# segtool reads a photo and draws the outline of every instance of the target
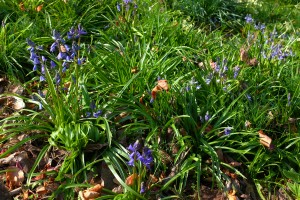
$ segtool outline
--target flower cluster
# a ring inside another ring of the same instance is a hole
[[[148,147],[144,147],[142,153],[142,154],[137,150],[140,149],[140,145],[139,141],[137,141],[133,144],[130,144],[128,148],[127,148],[130,152],[129,158],[130,156],[130,160],[128,163],[129,166],[134,166],[135,162],[138,161],[139,161],[145,166],[149,169],[150,169],[151,164],[153,161],[152,152]]]
[[[87,34],[87,32],[83,29],[81,25],[79,24],[77,30],[73,27],[67,32],[67,36],[69,40],[72,40],[72,44],[71,47],[67,44],[65,40],[61,37],[61,35],[58,31],[54,30],[53,31],[52,37],[54,41],[51,46],[50,48],[50,52],[54,53],[52,52],[58,51],[58,54],[56,58],[63,61],[62,67],[63,66],[62,72],[65,72],[68,68],[70,63],[74,61],[77,58],[77,64],[80,65],[85,61],[85,58],[80,58],[77,56],[79,56],[78,52],[80,49],[80,47],[76,41],[77,39],[79,40],[81,36]]]
[[[96,110],[96,106],[94,102],[92,101],[90,105],[90,109],[92,110],[92,114],[91,112],[86,112],[86,117],[89,117],[94,116],[92,117],[97,118],[102,114],[102,110]]]
[[[33,63],[33,71],[39,71],[40,73],[40,81],[45,81],[45,67],[49,64],[51,68],[54,68],[56,65],[56,63],[52,60],[48,63],[48,59],[43,55],[41,55],[43,50],[43,48],[42,46],[38,46],[32,41],[28,38],[27,37],[26,41],[29,46],[28,50],[30,51],[30,59]]]

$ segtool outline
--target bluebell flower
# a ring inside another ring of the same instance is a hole
[[[93,117],[97,118],[102,114],[102,110],[99,110],[93,113]]]
[[[117,4],[117,9],[120,13],[121,9],[120,4],[118,2]]]
[[[41,73],[44,74],[45,74],[45,67],[43,63],[41,66]]]
[[[239,66],[235,66],[237,67],[234,67],[234,79],[236,79],[238,75],[240,70]]]
[[[30,53],[30,60],[34,61],[34,59],[38,57],[34,51]]]
[[[34,65],[33,70],[34,71],[36,71],[38,67],[38,65]]]
[[[58,44],[59,43],[55,42],[51,44],[53,45],[50,46],[50,52],[54,52],[58,46]]]
[[[67,35],[68,39],[72,39],[74,36],[75,32],[75,28],[74,27],[70,27],[72,28],[67,32]]]
[[[59,42],[60,40],[62,43],[66,43],[65,42],[61,37],[60,33],[54,29],[52,32],[52,37],[55,41]]]
[[[57,72],[54,78],[55,80],[55,84],[58,85],[61,83],[61,78],[59,73]]]
[[[254,27],[256,30],[259,30],[263,32],[264,31],[266,27],[265,24],[259,23],[257,24],[255,24]]]
[[[251,14],[247,14],[245,18],[247,24],[248,22],[249,24],[254,22],[253,18],[252,18]]]
[[[196,90],[199,90],[201,87],[201,85],[197,85],[196,88]]]
[[[248,94],[246,94],[246,98],[250,101],[252,101],[252,97]]]
[[[28,38],[26,38],[26,41],[29,46],[34,48],[36,46],[35,43]]]
[[[60,52],[57,56],[58,61],[59,60],[66,59],[67,55],[65,52]]]
[[[141,185],[140,188],[141,186],[140,193],[141,194],[145,193],[146,189],[145,183],[143,182],[141,182]]]
[[[142,156],[141,154],[138,159],[139,160],[140,160],[142,164],[146,166],[149,170],[151,165],[151,164],[153,161],[152,152],[148,147],[144,147],[143,150]]]
[[[154,103],[154,98],[151,98],[150,101],[151,104]]]
[[[123,0],[123,1],[125,4],[126,5],[132,2],[132,0]]]
[[[137,140],[134,144],[130,144],[128,148],[127,149],[131,152],[129,156],[130,160],[128,163],[129,166],[134,166],[134,162],[140,157],[140,153],[138,151],[139,145],[139,141]]]
[[[230,134],[232,129],[234,128],[231,127],[226,127],[224,130],[224,134],[227,135],[229,135]]]
[[[43,62],[46,62],[47,60],[45,56],[43,56],[41,57]]]
[[[77,33],[77,37],[81,37],[79,36],[84,35],[88,33],[84,30],[83,29],[83,28],[79,23],[78,28],[77,32],[78,31]]]
[[[86,117],[90,118],[89,117],[91,116],[91,112],[86,112]]]
[[[36,65],[40,64],[40,61],[38,57],[35,57],[33,61],[34,65]]]
[[[56,67],[56,63],[52,60],[50,62],[50,66],[52,69]]]
[[[40,82],[42,82],[46,80],[44,76],[40,76]]]
[[[81,59],[79,58],[78,57],[77,64],[79,65],[83,64],[82,63]]]
[[[204,118],[206,122],[207,121],[212,117],[208,114],[210,113],[207,111]]]

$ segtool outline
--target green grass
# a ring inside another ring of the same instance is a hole
[[[20,149],[28,141],[38,141],[40,151],[33,166],[26,175],[26,186],[35,192],[38,183],[32,179],[40,171],[43,159],[58,149],[65,153],[63,161],[59,161],[55,181],[61,184],[51,198],[61,195],[68,199],[77,198],[79,192],[74,192],[74,188],[85,189],[90,186],[90,174],[99,175],[97,170],[105,164],[123,189],[121,194],[117,194],[106,188],[100,199],[187,199],[193,195],[199,199],[201,185],[217,188],[225,194],[231,193],[234,187],[238,197],[246,192],[246,187],[254,188],[251,199],[270,199],[281,189],[292,199],[299,197],[299,165],[300,161],[299,128],[300,97],[299,78],[299,15],[299,3],[290,1],[285,4],[279,2],[263,1],[258,5],[233,1],[200,1],[195,5],[195,1],[134,1],[127,5],[122,1],[75,1],[28,1],[24,3],[25,11],[20,10],[18,1],[0,2],[0,15],[5,25],[0,28],[0,70],[13,80],[19,80],[27,90],[21,97],[26,102],[36,104],[35,108],[16,111],[0,121],[1,131],[0,143],[5,144],[11,139],[26,132],[28,137],[8,149],[3,149],[2,158]],[[127,147],[137,141],[142,145],[137,150],[141,155],[143,147],[150,147],[153,158],[150,167],[145,167],[143,161],[136,156],[132,167],[128,163],[133,152]],[[154,100],[151,92],[161,78],[168,81],[169,91],[159,91]],[[87,33],[77,38],[68,39],[67,34],[71,27],[77,28],[80,24]],[[273,140],[274,149],[260,144],[259,129]],[[256,58],[258,65],[251,66],[240,58],[240,48],[246,49],[250,59]],[[59,43],[54,52],[49,52],[53,41],[53,29],[60,33]],[[34,72],[30,51],[25,49],[31,46],[40,63]],[[68,54],[71,58],[57,59],[58,53],[65,53],[60,44],[74,49]],[[250,13],[256,22],[247,25],[244,18]],[[133,174],[139,174],[130,186],[126,179]],[[92,152],[87,151],[92,144],[102,146]],[[266,25],[265,30],[256,30],[260,22]],[[151,176],[160,177],[159,181],[151,182]],[[146,191],[141,193],[141,183],[146,185]],[[42,3],[43,7],[39,13],[35,8]],[[36,45],[26,43],[28,37]],[[50,60],[55,61],[56,67],[51,67]],[[1,97],[15,94],[5,93]],[[238,188],[233,182],[239,183]],[[41,76],[46,80],[40,81]],[[41,59],[46,56],[47,61]]]

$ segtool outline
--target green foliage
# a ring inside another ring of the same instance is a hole
[[[26,132],[29,136],[1,154],[1,159],[19,149],[27,142],[33,140],[43,140],[43,146],[27,178],[27,185],[33,187],[31,180],[44,157],[55,148],[67,152],[54,180],[64,182],[52,196],[54,198],[63,193],[66,198],[75,198],[74,188],[90,187],[88,173],[95,171],[104,162],[124,190],[119,194],[107,191],[100,199],[154,199],[187,198],[192,194],[200,198],[201,185],[205,184],[229,193],[234,179],[242,183],[252,183],[261,199],[267,195],[262,188],[268,188],[269,195],[280,187],[295,197],[299,197],[299,123],[300,101],[299,73],[298,26],[295,19],[283,23],[287,18],[282,13],[296,5],[289,5],[285,8],[277,1],[272,8],[266,1],[256,6],[257,14],[253,10],[254,22],[246,24],[243,19],[251,8],[235,1],[149,1],[132,1],[127,4],[123,1],[77,1],[24,1],[25,11],[20,10],[18,1],[0,2],[0,13],[6,26],[1,26],[0,39],[1,71],[22,77],[27,92],[22,98],[25,103],[32,103],[37,106],[17,111],[0,121],[1,131],[0,143],[5,143],[14,137]],[[126,148],[137,140],[152,151],[153,161],[148,169],[141,160],[135,160],[133,166],[128,165],[132,152]],[[87,34],[68,38],[71,26],[78,30],[78,25],[83,26]],[[258,133],[260,129],[272,139],[273,148],[262,143]],[[89,145],[99,145],[103,148],[91,153],[86,151]],[[132,185],[125,184],[128,177],[137,173],[137,178]],[[158,85],[161,80],[167,80],[168,89],[163,89]],[[148,186],[145,193],[140,194],[142,181]],[[242,50],[247,51],[248,61],[241,57]],[[38,13],[35,8],[43,2],[43,9]],[[275,9],[266,16],[262,18],[269,8]],[[257,64],[249,64],[250,59],[257,59]],[[6,93],[0,97],[13,96],[21,96]],[[153,177],[161,177],[158,181],[150,182]],[[29,48],[26,52],[26,37]],[[65,52],[69,57],[60,55]]]

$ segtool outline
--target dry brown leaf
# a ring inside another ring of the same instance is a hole
[[[86,190],[82,191],[80,191],[79,194],[79,198],[80,196],[81,200],[93,200],[98,197],[100,197],[100,193]]]
[[[268,136],[261,130],[258,131],[258,132],[260,140],[260,143],[264,146],[270,149],[273,149],[274,148],[272,144],[270,143],[272,143],[272,139]]]
[[[134,174],[131,175],[127,177],[125,181],[126,185],[131,186],[135,183],[137,178],[138,178],[138,175],[134,173]]]
[[[169,87],[167,81],[167,80],[159,80],[157,86],[158,86],[166,91],[170,90],[169,89]]]
[[[23,2],[20,2],[19,4],[20,10],[25,11],[26,10]]]
[[[46,187],[42,186],[38,186],[36,190],[36,192],[39,196],[44,195],[48,193],[48,189],[47,191]]]
[[[9,167],[7,172],[6,173],[6,185],[11,191],[13,188],[20,187],[21,185],[24,180],[24,174],[23,170],[19,169],[18,167],[12,166],[13,167]]]
[[[217,65],[217,63],[212,61],[211,59],[210,61],[210,65],[213,70],[216,69]]]
[[[247,62],[248,65],[251,66],[257,66],[258,64],[258,62],[256,58],[253,58],[248,61]]]
[[[42,4],[38,6],[37,5],[36,11],[39,12],[42,10],[43,6],[43,4]]]
[[[22,99],[18,97],[13,97],[14,99],[14,103],[13,101],[12,108],[15,110],[21,110],[21,109],[25,108],[25,104],[23,100],[24,99]]]
[[[248,62],[249,59],[248,50],[244,48],[240,48],[240,60],[244,62]]]
[[[167,80],[160,80],[156,83],[158,84],[153,88],[151,93],[153,101],[154,100],[156,99],[156,97],[157,92],[164,90],[167,91],[169,90],[169,86],[168,85]]]

